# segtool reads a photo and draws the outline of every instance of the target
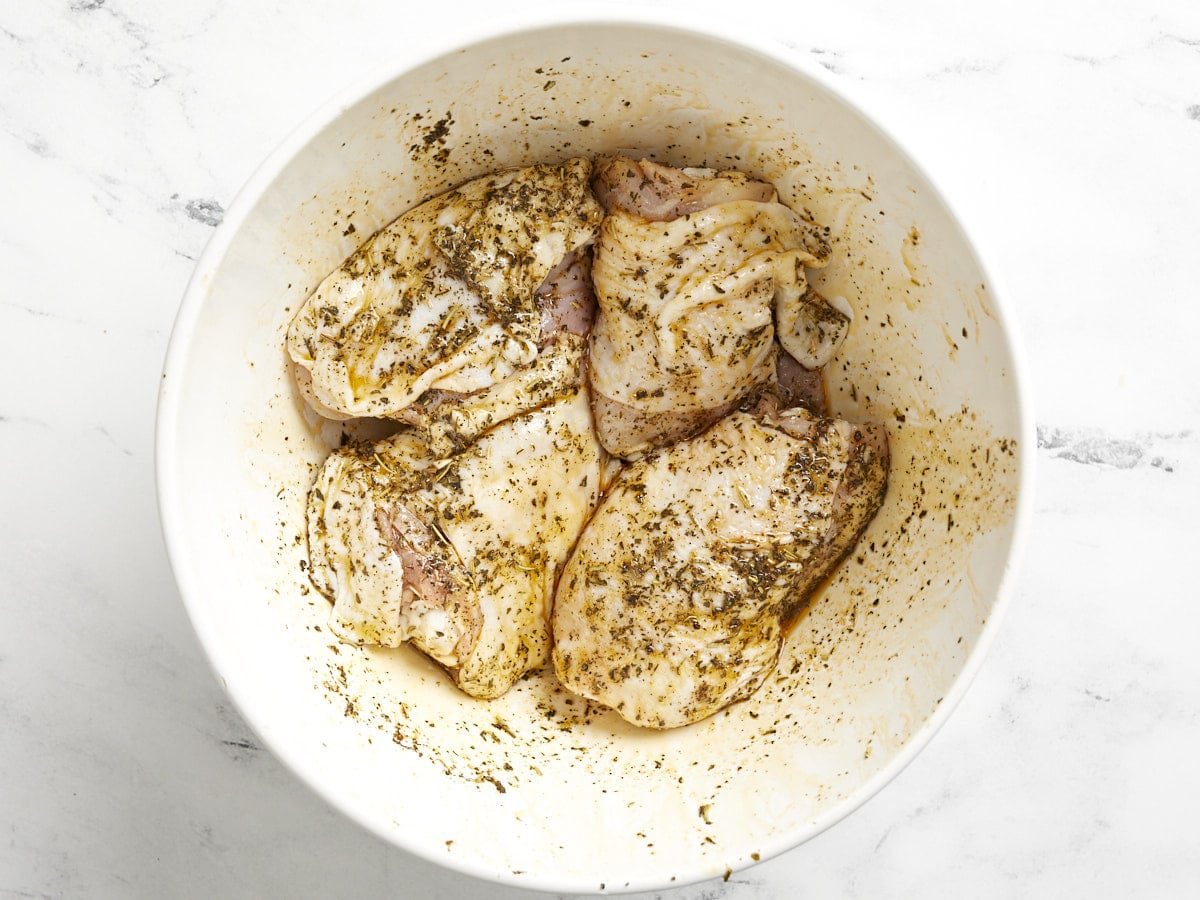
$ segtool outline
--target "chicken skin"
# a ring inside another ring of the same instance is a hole
[[[776,365],[775,337],[802,366],[812,370],[826,363],[846,334],[850,311],[829,305],[808,286],[804,268],[823,266],[831,250],[818,228],[778,202],[773,187],[738,173],[696,169],[678,169],[616,157],[599,162],[593,185],[607,212],[594,248],[593,279],[599,310],[590,338],[590,374],[597,431],[609,452],[626,459],[699,432],[731,411],[747,396],[773,381]]]
[[[569,552],[598,499],[605,454],[593,435],[586,390],[578,385],[542,407],[517,415],[486,431],[462,450],[439,460],[418,430],[408,429],[375,444],[351,445],[331,453],[310,495],[308,513],[311,580],[334,604],[329,626],[343,640],[394,647],[408,641],[445,667],[465,693],[486,699],[501,695],[523,674],[544,664],[550,650],[549,617],[554,585]]]
[[[535,361],[546,340],[543,320],[551,319],[551,331],[565,330],[545,313],[547,278],[577,273],[578,253],[592,241],[603,214],[589,187],[591,163],[579,157],[563,163],[502,171],[471,181],[413,208],[376,234],[321,283],[298,312],[287,331],[287,347],[302,394],[317,411],[329,417],[397,417],[429,390],[467,396],[487,389]]]
[[[786,619],[851,548],[884,499],[888,461],[886,433],[879,427],[814,416],[800,408],[777,412],[769,400],[752,411],[736,411],[697,436],[651,452],[625,467],[584,531],[565,568],[556,597],[553,620],[555,671],[568,689],[609,706],[635,725],[665,729],[693,723],[754,692],[777,664]]]

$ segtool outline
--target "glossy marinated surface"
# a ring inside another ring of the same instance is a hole
[[[555,671],[567,688],[613,708],[629,722],[651,728],[671,728],[699,721],[755,691],[775,667],[781,648],[785,615],[830,568],[826,562],[846,553],[882,500],[887,470],[886,437],[880,437],[885,451],[864,448],[863,430],[843,421],[812,418],[800,409],[776,415],[770,403],[765,411],[732,413],[699,435],[655,451],[624,469],[584,531],[563,574],[553,613]],[[871,481],[864,492],[855,480]]]
[[[334,603],[329,626],[343,641],[397,648],[407,640],[449,669],[460,689],[485,699],[503,694],[521,676],[545,662],[550,649],[549,618],[554,584],[599,496],[604,454],[593,434],[586,390],[577,386],[542,407],[497,424],[458,453],[439,459],[418,435],[405,431],[383,441],[350,445],[331,454],[309,495],[307,516],[309,559],[313,581]]]
[[[307,297],[288,330],[287,348],[306,399],[327,417],[398,417],[426,391],[468,393],[486,390],[536,360],[543,331],[543,314],[534,292],[574,251],[592,241],[601,213],[589,187],[590,161],[572,158],[561,165],[541,165],[499,172],[469,181],[401,215],[355,251]]]
[[[775,335],[806,368],[820,368],[845,337],[848,319],[809,290],[804,267],[823,267],[831,251],[819,228],[779,202],[773,187],[735,171],[667,167],[622,156],[598,160],[595,189],[607,211],[594,251],[593,278],[599,313],[588,345],[598,431],[606,450],[626,458],[696,433],[719,419],[751,392],[773,380],[776,359]]]

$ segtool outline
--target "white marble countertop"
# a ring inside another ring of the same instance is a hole
[[[1010,287],[1032,365],[1039,429],[1036,513],[1016,596],[991,655],[959,710],[916,761],[864,808],[813,841],[730,879],[667,892],[673,898],[956,896],[1184,896],[1200,885],[1200,604],[1183,562],[1200,542],[1200,381],[1194,361],[1200,332],[1200,10],[1192,0],[1131,4],[1018,0],[984,16],[978,7],[935,0],[720,4],[670,3],[683,22],[700,6],[758,19],[772,34],[822,63],[908,143],[988,239]],[[492,3],[434,4],[415,12],[385,0],[321,3],[119,0],[15,0],[0,7],[0,434],[4,531],[0,572],[0,896],[304,896],[525,897],[438,868],[390,847],[329,808],[257,744],[213,679],[178,598],[159,533],[153,478],[153,427],[159,370],[177,305],[196,258],[242,182],[279,139],[332,92],[462,21],[486,18]]]

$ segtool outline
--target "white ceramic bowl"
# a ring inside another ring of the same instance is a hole
[[[157,463],[162,524],[182,596],[215,670],[252,728],[307,783],[350,817],[414,854],[484,878],[561,891],[646,889],[721,875],[791,848],[843,817],[898,773],[944,721],[982,659],[1010,584],[1014,549],[1028,506],[1033,437],[1011,320],[995,281],[941,195],[903,150],[843,97],[819,68],[765,39],[730,38],[637,13],[528,24],[404,65],[325,108],[285,141],[245,186],[199,262],[172,335],[160,396]],[[670,163],[738,167],[774,181],[783,197],[831,227],[836,259],[817,282],[851,300],[858,318],[829,376],[833,407],[846,417],[889,422],[894,460],[888,500],[855,554],[791,631],[777,674],[753,698],[695,726],[664,733],[641,731],[558,690],[552,672],[529,678],[496,702],[470,700],[415,651],[362,650],[337,643],[325,627],[328,604],[305,583],[303,507],[315,468],[341,432],[308,414],[287,373],[282,335],[291,313],[313,287],[368,235],[426,196],[495,168],[618,149],[650,152]]]

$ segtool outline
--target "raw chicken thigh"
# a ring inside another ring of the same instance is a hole
[[[593,281],[600,310],[590,338],[590,374],[597,431],[606,450],[625,458],[697,433],[727,414],[750,393],[774,381],[776,338],[804,368],[824,366],[844,337],[849,323],[849,308],[836,309],[808,287],[804,269],[823,265],[831,250],[818,229],[778,202],[772,187],[735,172],[671,168],[619,157],[599,162],[593,186],[608,210],[594,248]]]
[[[479,436],[462,451],[441,460],[431,452],[426,438],[413,428],[374,444],[347,446],[330,455],[310,495],[308,517],[311,580],[335,603],[329,625],[345,641],[395,647],[408,640],[449,670],[462,690],[476,697],[493,698],[505,692],[521,675],[544,664],[550,649],[548,621],[555,582],[569,552],[598,499],[605,455],[593,433],[586,389],[575,385],[542,407],[507,419]]]
[[[693,723],[752,693],[776,666],[782,643],[782,622],[853,545],[883,500],[888,462],[886,434],[881,427],[813,416],[801,408],[778,413],[769,399],[752,412],[735,411],[698,436],[652,452],[625,468],[586,528],[563,573],[556,598],[553,621],[555,670],[563,684],[573,691],[607,705],[633,724],[661,729]]]
[[[483,391],[535,361],[551,333],[570,330],[570,318],[559,315],[555,299],[581,278],[578,268],[586,257],[578,252],[592,241],[603,213],[589,189],[590,161],[580,158],[557,165],[540,165],[495,173],[467,183],[405,213],[369,240],[315,290],[291,323],[286,341],[301,391],[316,410],[329,417],[397,417],[429,390],[457,396]]]

